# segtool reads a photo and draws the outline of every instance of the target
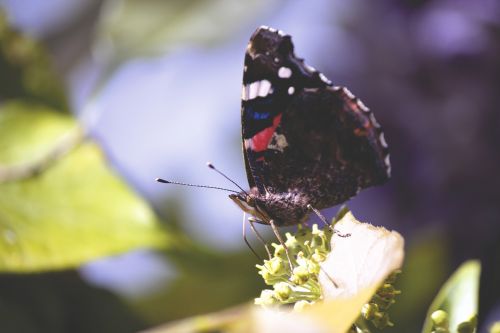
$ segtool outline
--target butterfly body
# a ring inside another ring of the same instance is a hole
[[[242,98],[242,133],[244,157],[250,190],[230,197],[240,208],[256,217],[261,223],[268,224],[272,220],[277,226],[298,224],[305,221],[309,214],[308,204],[320,210],[344,202],[364,188],[384,183],[390,176],[390,166],[387,146],[381,129],[372,112],[345,88],[335,86],[321,73],[304,63],[303,59],[296,57],[290,36],[271,28],[261,26],[251,37],[245,57]]]

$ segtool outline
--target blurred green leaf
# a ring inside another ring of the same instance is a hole
[[[36,162],[51,152],[57,144],[66,136],[73,131],[77,130],[77,126],[73,118],[56,113],[53,109],[35,104],[15,101],[3,104],[0,108],[0,165],[4,167]]]
[[[197,244],[186,241],[185,246],[166,253],[170,263],[175,265],[177,277],[168,284],[165,289],[159,290],[145,298],[134,301],[134,306],[141,315],[154,325],[177,319],[219,310],[248,301],[256,297],[264,286],[255,266],[257,259],[249,250],[234,252],[215,252]]]
[[[96,144],[89,142],[77,146],[69,153],[52,162],[44,171],[36,175],[0,184],[0,271],[17,272],[39,271],[78,266],[82,263],[99,257],[115,254],[139,247],[171,245],[170,238],[160,226],[149,206],[133,192],[106,166],[104,157]],[[8,106],[0,111],[0,161],[12,162],[23,161],[44,153],[55,139],[75,126],[68,117],[46,109],[39,112],[30,112],[31,108],[22,109],[22,104]]]
[[[120,60],[139,56],[149,56],[164,52],[180,45],[199,44],[211,44],[225,39],[232,35],[247,22],[249,23],[259,15],[269,11],[278,0],[258,0],[241,1],[227,0],[214,0],[210,1],[200,0],[170,1],[158,0],[109,0],[104,7],[99,24],[97,49],[111,58]]]
[[[203,245],[200,241],[188,236],[183,229],[187,222],[181,193],[168,198],[159,205],[159,209],[162,214],[162,220],[168,221],[169,230],[175,232],[176,246],[170,247],[162,253],[175,275],[171,277],[167,283],[152,292],[130,300],[136,311],[152,325],[157,325],[177,319],[218,310],[253,299],[265,286],[255,266],[259,261],[247,247],[233,250],[228,249],[222,250]],[[264,247],[259,245],[254,246],[261,256],[265,255]],[[245,246],[242,240],[241,246]]]
[[[402,295],[398,297],[397,304],[391,308],[391,316],[396,325],[383,330],[389,332],[416,332],[421,329],[422,319],[427,310],[427,305],[431,303],[441,285],[445,282],[450,270],[449,265],[450,260],[449,245],[446,232],[433,227],[426,230],[422,230],[410,240],[407,246],[406,257],[402,270],[403,272],[396,282],[397,289],[402,290]],[[421,273],[425,270],[425,274]]]
[[[106,290],[88,285],[75,270],[67,271],[50,272],[42,274],[0,274],[0,332],[31,333],[49,332],[54,333],[89,333],[117,333],[136,332],[145,327],[145,323],[117,296]]]
[[[254,332],[252,325],[253,324],[252,320],[255,313],[255,307],[253,303],[244,304],[217,312],[205,314],[187,318],[158,326],[142,332],[143,333],[205,333],[209,332],[226,333],[249,333]]]
[[[468,261],[461,265],[444,285],[432,303],[427,314],[422,333],[431,333],[433,324],[430,318],[432,313],[438,310],[443,310],[447,313],[449,318],[450,330],[454,333],[460,323],[468,321],[477,316],[478,311],[479,280],[481,267],[479,261]]]
[[[63,83],[55,71],[53,67],[49,56],[44,48],[31,38],[23,35],[9,26],[7,18],[4,12],[0,8],[0,99],[12,99],[16,98],[29,100],[47,105],[52,107],[59,111],[68,111],[68,103]]]

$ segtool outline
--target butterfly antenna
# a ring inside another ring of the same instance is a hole
[[[207,162],[207,166],[211,169],[212,169],[221,175],[232,183],[237,187],[243,192],[248,195],[249,195],[247,191],[246,191],[234,181],[227,176],[222,172],[215,167],[211,162]]]
[[[233,190],[224,188],[206,185],[191,184],[185,183],[180,182],[170,181],[160,178],[156,178],[155,180],[160,183],[171,184],[181,185],[186,186],[192,187],[205,188],[221,190],[230,192],[235,193],[237,194],[238,192]]]

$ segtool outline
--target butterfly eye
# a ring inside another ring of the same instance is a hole
[[[253,206],[255,205],[255,200],[254,198],[250,196],[246,196],[246,197],[242,199],[247,202],[248,205]]]

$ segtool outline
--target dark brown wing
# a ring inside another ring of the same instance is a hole
[[[272,139],[261,160],[257,161],[253,171],[254,175],[263,180],[263,185],[270,193],[284,193],[298,191],[310,198],[310,203],[317,208],[326,208],[345,201],[364,188],[384,183],[390,176],[390,167],[388,149],[381,127],[375,119],[373,113],[346,89],[338,87],[304,89],[296,95],[283,113],[280,124],[276,129]]]
[[[294,193],[317,208],[329,207],[346,200],[364,188],[385,182],[390,177],[390,166],[387,146],[382,131],[373,114],[345,88],[334,87],[324,75],[304,63],[302,59],[295,56],[291,37],[280,31],[262,26],[251,37],[245,57],[242,98],[242,132],[245,163],[250,187],[256,186],[263,198],[268,194],[283,194]]]

